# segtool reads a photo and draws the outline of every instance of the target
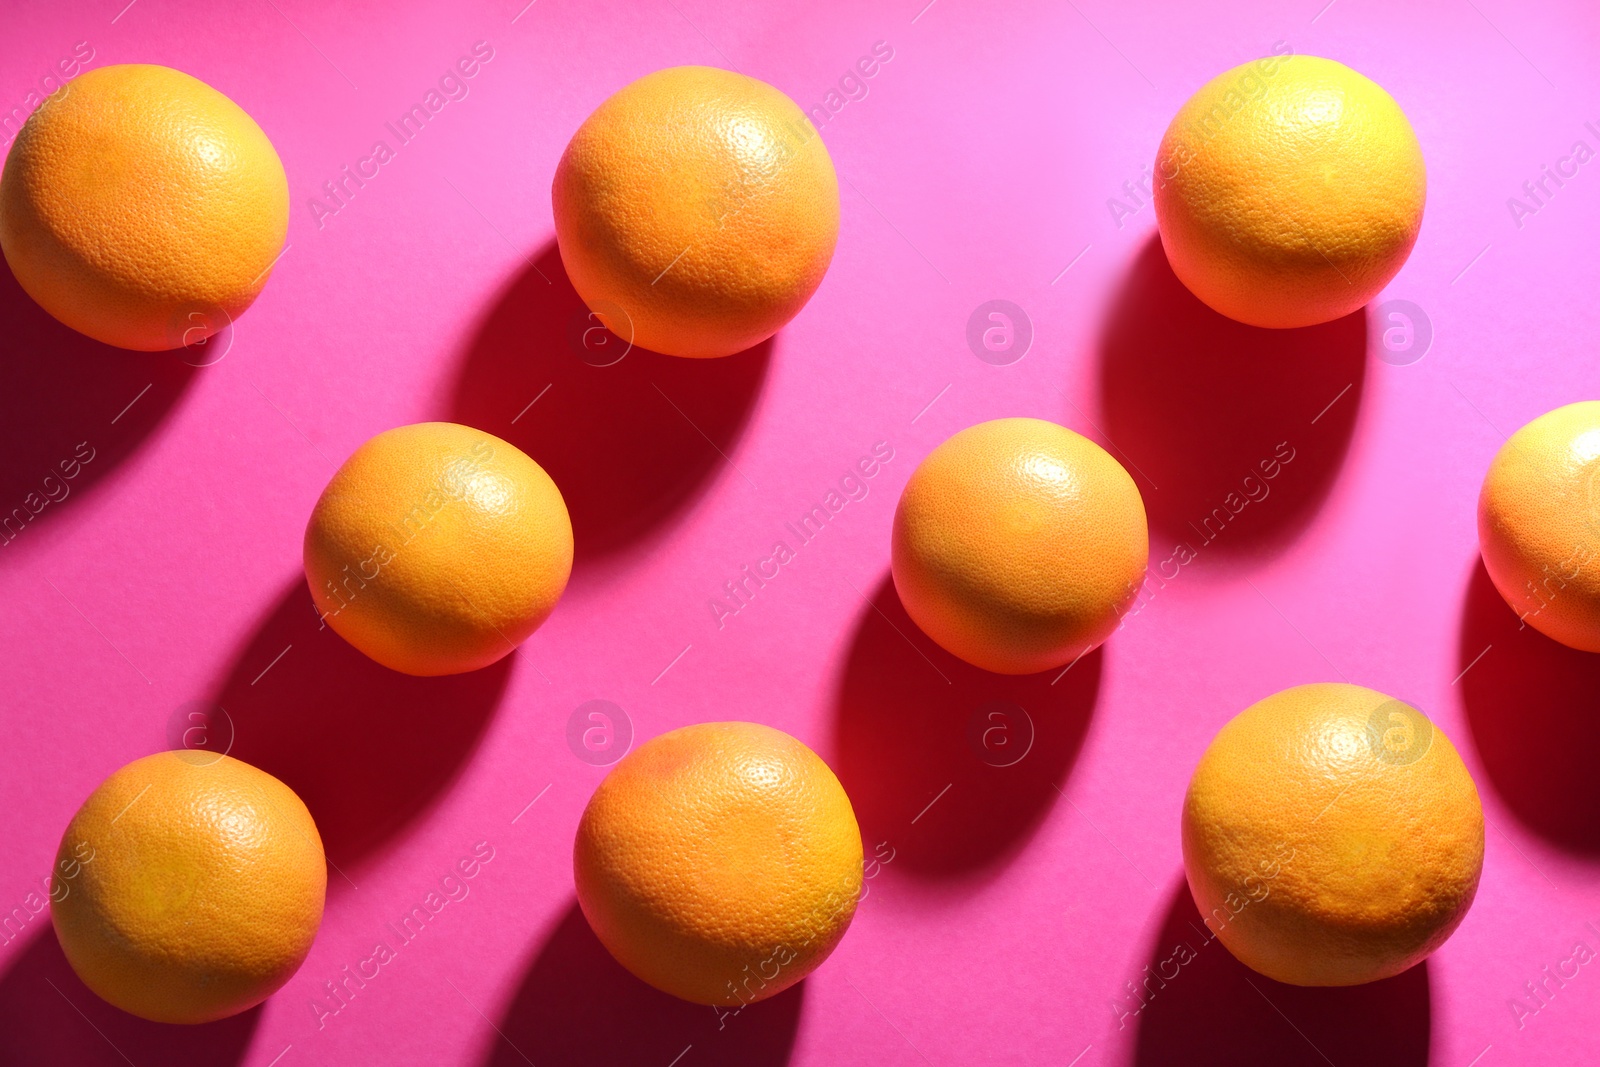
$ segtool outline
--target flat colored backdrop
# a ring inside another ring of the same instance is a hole
[[[12,1],[0,17],[0,108],[13,109],[71,60],[165,63],[201,77],[252,113],[282,153],[294,203],[287,247],[263,295],[222,340],[184,357],[111,351],[56,325],[0,275],[5,358],[0,396],[0,511],[52,497],[0,550],[0,1064],[153,1065],[975,1064],[1546,1065],[1600,1060],[1600,662],[1519,628],[1479,565],[1473,512],[1482,472],[1507,433],[1551,407],[1597,395],[1600,25],[1588,4],[1468,0],[1191,4],[951,0],[789,5],[786,11],[721,0],[358,2]],[[1291,684],[1343,678],[1414,701],[1453,738],[1480,785],[1489,825],[1483,886],[1464,925],[1428,963],[1380,985],[1341,990],[1290,989],[1252,974],[1203,936],[1182,878],[1177,816],[1190,770],[1217,728],[1252,701]],[[617,349],[587,326],[554,246],[549,185],[565,141],[603,97],[647,71],[687,63],[732,67],[775,84],[813,112],[839,172],[843,224],[834,263],[810,305],[768,345],[723,361],[696,363]],[[653,992],[610,961],[574,906],[569,847],[583,805],[620,747],[687,723],[750,718],[794,733],[825,755],[853,795],[872,863],[855,925],[828,964],[795,990],[726,1018]],[[102,1004],[72,975],[36,902],[64,825],[93,786],[123,762],[182,742],[224,747],[290,782],[320,821],[331,861],[327,917],[304,969],[261,1009],[200,1029],[148,1025]],[[1412,119],[1429,164],[1427,216],[1412,259],[1372,308],[1321,328],[1269,333],[1219,319],[1175,282],[1156,241],[1148,172],[1167,120],[1200,83],[1279,44],[1348,63],[1388,88]],[[572,585],[551,621],[499,667],[446,680],[386,673],[318,627],[299,567],[304,520],[335,466],[374,432],[427,418],[461,420],[510,439],[548,468],[568,497],[579,540]],[[888,535],[897,494],[922,455],[964,425],[1015,414],[1060,420],[1122,456],[1145,495],[1161,574],[1121,632],[1063,676],[992,677],[945,656],[908,621],[888,581]],[[388,129],[476,47],[481,60],[409,142]],[[1213,516],[1263,458],[1284,460],[1266,495]],[[804,541],[789,526],[837,490],[825,529]],[[424,932],[402,942],[392,925],[432,902]],[[475,854],[478,874],[446,896],[440,878]],[[65,485],[44,476],[73,455],[91,456]],[[871,479],[840,481],[877,449]]]

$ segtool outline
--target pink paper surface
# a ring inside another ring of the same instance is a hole
[[[1599,161],[1532,200],[1522,188],[1583,143],[1600,150],[1600,26],[1589,4],[1505,0],[1192,4],[902,2],[759,5],[703,0],[377,3],[11,0],[0,36],[0,107],[24,108],[28,92],[86,41],[95,64],[161,62],[203,78],[253,114],[283,155],[294,204],[287,248],[268,285],[213,366],[109,350],[59,327],[0,276],[7,361],[0,401],[0,511],[15,507],[84,442],[95,458],[1,553],[0,909],[17,909],[0,945],[0,1064],[645,1064],[1129,1064],[1544,1065],[1600,1062],[1600,963],[1552,981],[1579,941],[1600,950],[1600,662],[1519,629],[1479,566],[1473,513],[1482,472],[1505,434],[1552,407],[1597,395]],[[1427,964],[1373,987],[1309,991],[1270,983],[1194,935],[1177,819],[1189,772],[1217,728],[1252,701],[1291,684],[1344,678],[1413,701],[1453,738],[1481,787],[1489,826],[1483,886],[1461,929]],[[584,364],[569,341],[581,314],[554,249],[549,184],[566,139],[603,97],[645,72],[685,62],[734,67],[817,107],[878,41],[894,53],[821,128],[841,178],[842,231],[832,268],[808,307],[767,346],[722,362],[687,363],[635,351],[611,368]],[[855,799],[872,865],[868,894],[836,955],[798,988],[727,1019],[649,990],[610,961],[574,907],[569,844],[585,801],[604,773],[568,746],[569,717],[595,698],[624,708],[636,741],[697,720],[752,719],[795,733],[831,761]],[[28,915],[67,820],[105,774],[160,748],[192,706],[226,708],[237,754],[285,778],[312,806],[334,864],[324,926],[302,971],[259,1010],[202,1028],[149,1025],[101,1003],[70,973],[44,915]],[[1141,180],[1174,109],[1211,75],[1272,50],[1274,42],[1348,63],[1388,88],[1412,119],[1429,165],[1427,218],[1411,261],[1367,312],[1312,330],[1270,334],[1225,321],[1196,304],[1166,268]],[[1151,511],[1153,566],[1281,443],[1294,453],[1266,499],[1250,504],[1098,652],[1061,677],[999,678],[959,664],[915,630],[886,582],[895,497],[921,456],[957,428],[1013,414],[1055,419],[1111,447],[1133,470]],[[438,417],[469,422],[521,445],[557,477],[580,538],[572,585],[552,619],[511,658],[476,675],[422,682],[378,669],[316,624],[298,562],[305,517],[334,468],[366,437],[394,425]],[[310,205],[480,40],[494,55],[428,125],[332,214]],[[473,848],[493,851],[469,889],[341,1004],[329,991]],[[994,366],[967,345],[968,317],[994,298],[1021,306],[1034,334],[1022,359]],[[1034,743],[1015,766],[989,766],[968,741],[974,716],[992,700],[1026,709]],[[800,546],[785,530],[879,442],[894,455],[814,540]],[[731,616],[711,604],[781,539],[796,556]],[[1199,951],[1135,1014],[1127,985],[1164,972],[1179,941]],[[1427,353],[1383,346],[1402,300]]]

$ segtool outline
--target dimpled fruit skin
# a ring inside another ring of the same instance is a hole
[[[1499,592],[1526,623],[1558,642],[1583,651],[1600,653],[1600,461],[1600,401],[1583,401],[1541,415],[1514,433],[1492,460],[1481,490],[1478,511],[1479,542],[1486,570]]]
[[[1007,674],[1033,673],[1071,662],[1109,637],[1142,584],[1148,560],[1148,531],[1143,503],[1136,485],[1119,463],[1093,442],[1055,423],[1027,418],[1008,418],[982,423],[959,432],[934,449],[915,470],[903,492],[894,519],[891,551],[893,582],[908,613],[928,636],[953,654],[982,669]]]
[[[596,789],[582,817],[574,848],[575,883],[581,908],[598,938],[624,967],[655,988],[694,1003],[731,1006],[773,996],[804,978],[830,955],[852,920],[862,885],[863,853],[859,829],[848,797],[828,766],[801,742],[773,728],[746,722],[717,722],[684,727],[652,739],[621,760]]]
[[[1400,107],[1381,87],[1340,63],[1313,56],[1270,57],[1237,67],[1208,82],[1181,108],[1165,134],[1157,158],[1155,201],[1162,242],[1173,271],[1198,298],[1223,315],[1254,326],[1281,328],[1306,326],[1337,319],[1363,306],[1390,281],[1408,258],[1421,227],[1426,187],[1424,161],[1415,134]]]
[[[53,874],[51,911],[56,934],[75,973],[99,996],[124,1011],[155,1022],[200,1024],[242,1012],[266,999],[293,975],[308,954],[322,918],[326,884],[325,856],[317,828],[299,796],[273,776],[231,757],[177,750],[143,757],[114,772],[90,795],[64,832]]]
[[[203,340],[246,310],[260,292],[287,234],[289,201],[284,169],[270,141],[251,117],[221,93],[184,73],[156,65],[119,65],[90,70],[57,92],[26,122],[11,149],[0,182],[0,246],[20,286],[50,314],[73,329],[108,344],[143,351],[167,350]]]
[[[721,69],[685,65],[658,71],[629,84],[602,103],[575,133],[559,164],[552,187],[555,222],[561,257],[575,289],[613,332],[650,350],[686,357],[719,357],[741,351],[771,336],[800,311],[820,283],[832,257],[839,226],[838,185],[830,157],[814,127],[793,100],[766,83]],[[614,308],[621,308],[629,321],[613,321]]]
[[[314,508],[304,539],[305,571],[318,610],[334,630],[373,660],[400,672],[423,676],[459,673],[484,667],[507,655],[550,616],[570,577],[574,547],[569,515],[559,489],[538,464],[509,442],[464,425],[434,422],[393,428],[366,441],[337,471]]]
[[[1189,886],[1207,928],[1243,963],[1274,980],[1305,986],[1355,985],[1392,976],[1419,962],[1443,943],[1463,919],[1476,892],[1483,862],[1484,822],[1477,789],[1457,752],[1441,730],[1408,706],[1373,690],[1342,683],[1320,683],[1289,688],[1254,704],[1223,727],[1202,757],[1189,786],[1182,817],[1182,846]]]

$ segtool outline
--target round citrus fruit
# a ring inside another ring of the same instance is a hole
[[[326,883],[325,857],[316,826],[299,796],[273,776],[232,757],[173,750],[138,759],[113,773],[90,794],[63,834],[51,883],[52,918],[62,949],[75,972],[93,992],[122,1010],[159,1023],[203,1023],[243,1012],[269,997],[295,973],[309,952],[323,914]]]
[[[686,357],[720,357],[740,351],[767,339],[798,313],[823,279],[834,249],[839,225],[838,185],[829,155],[814,127],[794,101],[766,83],[721,69],[686,66],[657,71],[622,88],[602,103],[577,130],[559,163],[552,190],[556,230],[562,261],[577,292],[613,333],[654,351]]]
[[[894,584],[909,615],[929,637],[953,654],[980,668],[1004,674],[1027,674],[1070,663],[1108,638],[1141,587],[1148,560],[1148,531],[1142,498],[1124,467],[1093,442],[1055,423],[1029,418],[1010,418],[985,422],[958,432],[933,450],[914,471],[901,496],[894,519],[891,557]]]
[[[1394,277],[1408,257],[1420,231],[1426,187],[1423,157],[1415,135],[1401,108],[1381,87],[1340,63],[1316,56],[1271,56],[1233,68],[1210,81],[1183,105],[1167,130],[1157,155],[1154,198],[1162,242],[1174,272],[1199,299],[1225,316],[1259,327],[1301,327],[1337,319],[1363,306]]]
[[[1479,540],[1485,567],[1496,588],[1524,622],[1557,641],[1585,652],[1600,652],[1600,401],[1587,401],[1569,404],[1540,416],[1514,433],[1494,456],[1482,486],[1478,509]]]
[[[841,939],[854,914],[863,879],[863,849],[850,800],[829,767],[803,743],[778,730],[744,721],[691,725],[654,738],[623,758],[597,787],[581,819],[574,848],[575,883],[581,908],[600,941],[625,968],[655,988],[697,1004],[732,1006],[766,999],[797,983],[824,961]]]
[[[1454,747],[1439,728],[1410,705],[1363,687],[1339,682],[1294,686],[1255,703],[1225,725],[1204,753],[1190,783],[1182,815],[1182,845],[1188,883],[1207,930],[1247,966],[1277,981],[1304,986],[1359,985],[1401,973],[1436,950],[1463,920],[1477,889],[1484,855],[1484,821],[1477,789]]]
[[[474,671],[506,656],[546,620],[566,587],[574,557],[570,518],[558,487],[535,461],[506,441],[468,426],[436,422],[404,426],[380,433],[363,444],[334,475],[313,510],[304,539],[304,565],[313,598],[326,624],[375,661],[406,674],[429,676]]]
[[[0,182],[0,246],[20,286],[50,314],[68,326],[101,342],[129,349],[155,351],[196,343],[224,328],[254,301],[281,251],[287,230],[289,203],[285,172],[271,142],[251,117],[221,93],[187,74],[162,66],[135,64],[92,69],[53,94],[23,126],[9,153]]]

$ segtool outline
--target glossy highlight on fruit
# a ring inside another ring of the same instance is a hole
[[[799,312],[819,285],[832,257],[839,226],[838,184],[829,155],[813,124],[793,101],[770,85],[730,71],[685,65],[658,71],[625,86],[601,104],[575,133],[558,166],[552,192],[557,237],[563,262],[574,288],[613,333],[650,350],[685,357],[721,357],[744,350],[770,337]]]
[[[1516,431],[1496,453],[1485,476],[1478,503],[1479,542],[1485,567],[1497,590],[1523,622],[1564,645],[1587,652],[1600,652],[1600,401],[1582,401],[1551,410]]]
[[[1275,54],[1225,71],[1201,88],[1180,109],[1165,134],[1157,155],[1154,198],[1162,242],[1173,270],[1195,296],[1221,314],[1251,325],[1274,328],[1302,327],[1337,319],[1362,307],[1387,285],[1407,260],[1420,231],[1426,191],[1425,165],[1415,133],[1398,104],[1380,86],[1340,63],[1319,57]]]
[[[75,973],[99,996],[124,1011],[155,1022],[202,1024],[242,1012],[268,998],[294,975],[309,951],[321,921],[326,887],[325,857],[317,828],[300,798],[275,777],[230,756],[183,750],[148,755],[115,771],[91,793],[64,832],[51,879],[51,914],[59,942]]]
[[[1187,880],[1209,936],[1218,937],[1241,962],[1276,981],[1305,986],[1345,986],[1375,981],[1403,972],[1436,950],[1459,925],[1473,902],[1484,857],[1484,819],[1476,786],[1444,731],[1411,706],[1368,688],[1342,683],[1316,683],[1283,690],[1250,706],[1223,727],[1202,756],[1189,785],[1182,813],[1182,843]]]
[[[861,835],[849,799],[830,768],[799,740],[773,728],[743,721],[694,724],[656,737],[624,757],[598,786],[581,819],[574,848],[574,875],[579,903],[593,931],[620,964],[653,987],[690,1002],[733,1008],[771,997],[800,981],[831,954],[852,920],[864,878]]]
[[[11,147],[0,182],[0,248],[19,284],[44,309],[67,326],[106,344],[144,352],[193,345],[224,329],[256,300],[284,247],[289,207],[287,180],[275,148],[253,119],[223,94],[187,74],[158,65],[127,64],[89,70],[53,94],[25,124]]]
[[[1060,425],[1034,418],[992,420],[960,431],[933,450],[916,469],[903,492],[894,518],[891,558],[894,584],[909,615],[942,648],[982,669],[1007,674],[1027,674],[1065,665],[1101,644],[1115,630],[1141,587],[1148,561],[1148,529],[1141,494],[1124,468],[1098,445]]]
[[[322,620],[363,653],[394,670],[422,676],[460,673],[485,667],[509,654],[550,616],[570,577],[574,547],[570,518],[558,487],[535,461],[506,441],[468,426],[436,422],[404,426],[379,433],[360,447],[333,476],[312,513],[304,538],[304,561],[308,584]]]

